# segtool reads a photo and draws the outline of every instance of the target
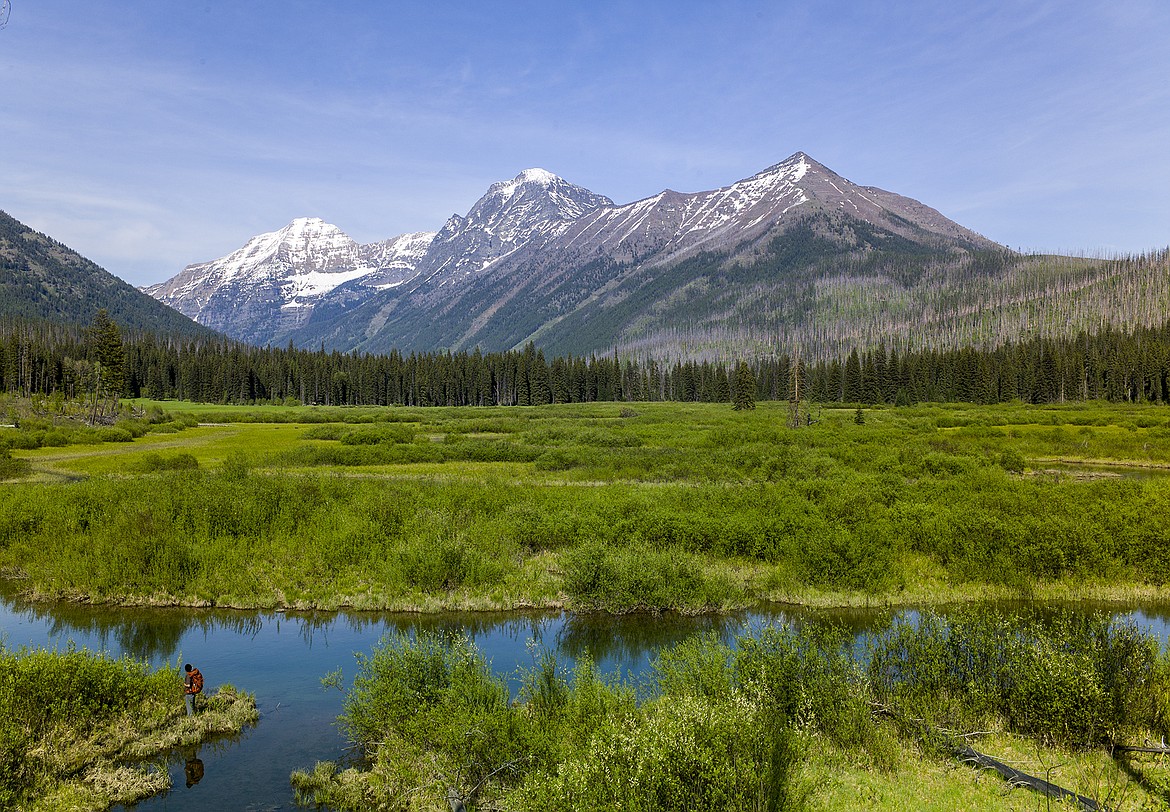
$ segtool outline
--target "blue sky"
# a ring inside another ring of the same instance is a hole
[[[1170,245],[1170,7],[1165,0],[940,3],[935,0],[716,2],[333,2],[84,2],[11,0],[11,18],[0,34],[0,209],[72,247],[134,285],[162,281],[191,263],[226,255],[257,233],[278,229],[297,216],[323,216],[362,243],[441,226],[450,213],[465,213],[490,183],[536,165],[624,204],[668,188],[692,192],[724,186],[802,150],[848,179],[916,198],[972,229],[1016,249],[1138,251]]]

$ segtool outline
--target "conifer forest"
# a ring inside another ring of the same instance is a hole
[[[0,327],[0,392],[75,398],[94,390],[95,375],[122,396],[237,404],[292,403],[340,406],[372,405],[439,406],[533,405],[625,401],[730,402],[739,359],[665,362],[614,354],[550,357],[533,345],[507,352],[443,352],[378,355],[250,346],[226,340],[161,337],[147,333],[121,333],[118,378],[111,376],[109,330],[118,326],[107,320],[84,330],[35,321],[10,321]],[[784,347],[775,347],[771,355],[745,361],[754,381],[755,399],[787,401],[794,396],[815,402],[906,405],[919,402],[1046,403],[1092,401],[1170,403],[1170,323],[1157,327],[1083,333],[1071,338],[1037,338],[984,350],[972,348],[899,352],[884,347],[797,363]]]

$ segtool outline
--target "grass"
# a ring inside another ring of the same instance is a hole
[[[1012,788],[997,774],[950,760],[927,757],[911,745],[900,745],[897,770],[885,771],[858,766],[856,755],[829,745],[811,747],[805,776],[817,789],[813,808],[831,810],[864,809],[874,812],[979,812],[994,810],[1013,812],[1071,808],[1052,802],[1026,789]],[[1114,810],[1165,809],[1164,795],[1147,791],[1102,751],[1077,752],[1038,747],[1018,737],[995,733],[973,742],[976,748],[1029,774],[1043,777],[1060,786],[1102,801]],[[1149,778],[1170,779],[1166,764],[1144,759]]]
[[[356,408],[211,406],[168,402],[133,404],[167,430],[125,442],[24,449],[13,439],[12,462],[32,467],[29,476],[0,487],[0,567],[20,575],[30,595],[131,603],[259,607],[403,609],[561,607],[580,609],[711,611],[770,601],[816,605],[894,605],[1008,597],[1168,598],[1170,559],[1160,553],[1170,528],[1170,418],[1161,407],[1103,404],[1047,407],[944,404],[866,410],[859,426],[853,408],[819,409],[815,426],[785,429],[786,404],[764,403],[751,413],[716,404],[589,404],[501,408]],[[1055,459],[1078,474],[1054,472]]]

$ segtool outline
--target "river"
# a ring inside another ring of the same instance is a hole
[[[248,810],[254,812],[297,809],[288,777],[294,769],[310,769],[317,761],[345,759],[347,743],[335,724],[342,707],[342,692],[322,685],[322,678],[340,668],[347,686],[356,671],[355,652],[370,653],[385,633],[429,628],[458,630],[470,636],[499,673],[509,675],[534,662],[534,646],[552,648],[567,662],[587,652],[604,671],[638,679],[658,650],[699,632],[712,631],[729,638],[744,629],[786,619],[831,619],[860,633],[888,622],[889,613],[864,610],[792,613],[770,609],[719,616],[682,617],[673,615],[610,616],[536,613],[455,613],[435,615],[384,613],[288,613],[243,611],[93,607],[70,604],[27,605],[0,590],[0,640],[6,648],[31,647],[63,648],[69,645],[119,656],[125,653],[157,665],[191,662],[204,672],[207,692],[227,683],[255,694],[261,714],[260,723],[237,740],[204,745],[196,755],[203,764],[203,778],[188,788],[184,767],[192,754],[176,753],[170,764],[174,789],[137,805],[134,810]],[[1165,642],[1170,628],[1170,607],[1126,607],[1140,625]]]

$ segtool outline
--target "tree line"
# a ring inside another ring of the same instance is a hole
[[[882,347],[827,360],[795,363],[785,351],[754,359],[665,362],[611,354],[549,357],[531,343],[522,349],[502,352],[365,353],[250,346],[226,339],[161,336],[144,332],[122,331],[101,314],[88,329],[21,319],[0,324],[0,390],[12,394],[91,398],[116,396],[232,403],[282,403],[415,406],[528,405],[606,401],[728,402],[743,406],[756,399],[903,405],[924,401],[1003,402],[1015,400],[1034,403],[1092,400],[1170,403],[1170,324],[1126,331],[1106,329],[1069,338],[1036,338],[985,349],[898,351]]]

